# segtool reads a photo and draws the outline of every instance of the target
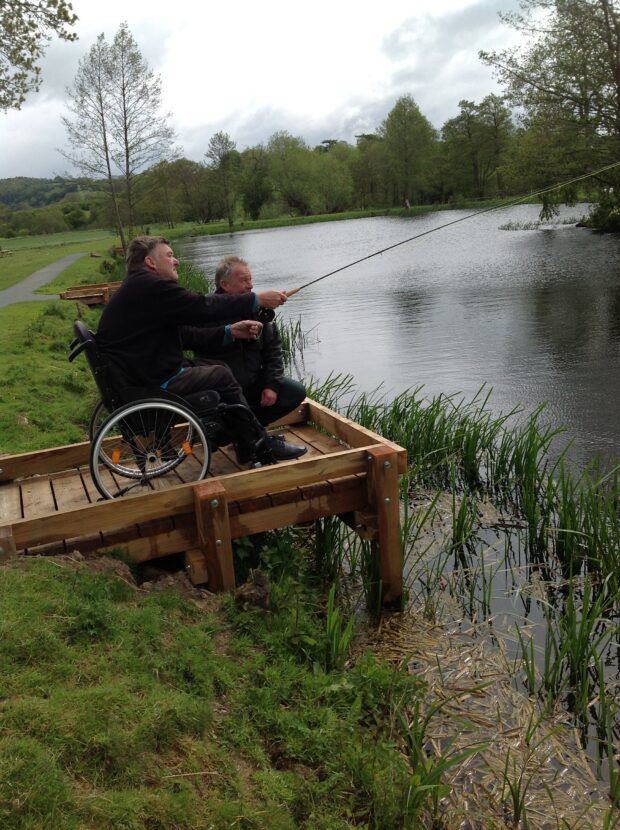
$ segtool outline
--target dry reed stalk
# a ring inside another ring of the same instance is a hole
[[[378,655],[403,666],[426,682],[428,706],[441,700],[444,704],[428,725],[426,750],[439,758],[449,744],[450,755],[476,744],[487,744],[484,749],[450,770],[446,780],[452,791],[441,801],[441,817],[446,830],[486,830],[492,828],[527,827],[531,830],[550,830],[574,828],[578,830],[601,830],[604,815],[611,805],[601,783],[597,781],[565,713],[559,711],[551,717],[542,719],[536,701],[514,687],[508,659],[500,639],[494,646],[481,628],[472,626],[465,631],[425,621],[420,611],[412,609],[384,621],[372,645]],[[519,793],[526,811],[527,824],[515,823],[508,777]]]

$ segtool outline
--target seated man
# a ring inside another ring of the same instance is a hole
[[[284,376],[284,367],[280,337],[273,319],[274,313],[272,309],[260,308],[254,316],[263,323],[262,333],[254,339],[240,338],[229,325],[204,328],[184,327],[182,331],[183,346],[194,351],[196,364],[213,366],[213,360],[228,365],[242,388],[244,394],[259,421],[264,425],[272,423],[297,407],[305,397],[307,391],[300,382]],[[227,256],[219,262],[215,273],[216,295],[241,296],[249,294],[253,288],[251,272],[246,261],[235,256]]]
[[[132,240],[127,251],[127,275],[103,311],[96,336],[97,344],[101,352],[122,375],[128,377],[137,385],[165,389],[182,397],[197,392],[216,390],[224,403],[248,405],[240,386],[225,366],[194,366],[184,360],[179,329],[182,325],[212,325],[225,320],[236,321],[232,327],[236,337],[254,337],[260,325],[249,318],[260,308],[273,309],[286,301],[286,294],[278,291],[265,291],[236,297],[209,295],[188,291],[178,284],[177,261],[168,241],[162,237],[144,236]],[[280,437],[267,435],[263,426],[256,421],[253,427],[253,436],[235,435],[239,455],[245,460],[252,458],[252,446],[257,437],[277,461],[297,457],[306,449],[287,444]]]

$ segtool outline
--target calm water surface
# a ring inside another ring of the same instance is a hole
[[[574,459],[582,463],[597,453],[620,458],[620,239],[565,225],[535,230],[501,231],[502,223],[536,221],[539,207],[521,206],[477,216],[390,251],[324,280],[289,299],[282,316],[302,320],[304,331],[311,331],[318,341],[304,353],[305,374],[324,379],[331,372],[352,373],[359,388],[370,392],[381,384],[388,394],[423,385],[426,397],[458,393],[469,401],[483,385],[493,388],[489,405],[497,414],[521,405],[528,412],[547,401],[548,420],[567,427]],[[184,242],[180,253],[212,275],[216,261],[225,254],[235,253],[250,261],[256,288],[289,289],[382,248],[468,214],[450,210],[412,219],[382,217],[198,238]],[[562,217],[581,217],[587,207],[564,208]]]

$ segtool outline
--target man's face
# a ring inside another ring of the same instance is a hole
[[[178,281],[177,267],[179,262],[175,257],[171,248],[168,244],[162,243],[158,243],[146,257],[144,261],[147,268],[155,273],[163,279]]]
[[[251,291],[253,287],[252,276],[251,272],[248,266],[237,264],[233,268],[226,279],[221,281],[221,287],[225,293],[237,295],[247,293]]]

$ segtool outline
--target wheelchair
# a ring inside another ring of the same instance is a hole
[[[249,463],[253,466],[274,463],[273,457],[256,430],[256,423],[250,410],[242,404],[223,404],[214,389],[182,398],[159,388],[151,389],[131,385],[118,369],[112,367],[98,349],[94,334],[78,319],[73,326],[75,337],[70,346],[69,362],[84,352],[101,397],[91,416],[89,424],[90,451],[89,460],[90,473],[96,489],[104,499],[114,499],[133,494],[151,492],[178,484],[201,480],[207,476],[214,448],[236,441],[242,433],[249,449]]]

